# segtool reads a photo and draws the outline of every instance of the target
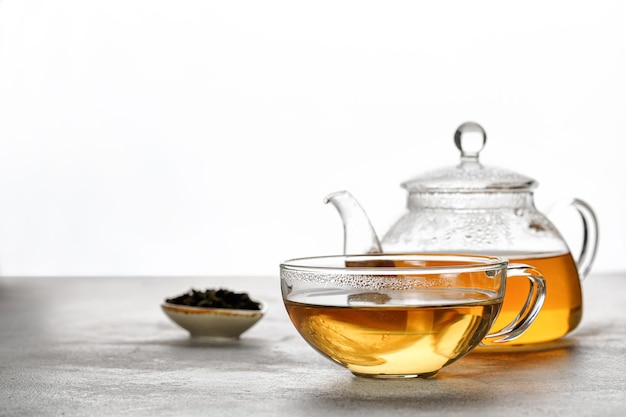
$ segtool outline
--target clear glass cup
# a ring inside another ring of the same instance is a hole
[[[490,256],[471,255],[376,254],[315,257],[287,260],[280,265],[281,292],[286,309],[292,322],[304,340],[320,353],[358,376],[380,378],[423,378],[435,375],[439,370],[463,357],[484,341],[503,343],[521,336],[537,316],[544,302],[546,290],[542,273],[528,265],[508,263],[507,259]],[[516,317],[502,329],[491,331],[503,303],[509,276],[525,276],[530,282],[527,299]]]

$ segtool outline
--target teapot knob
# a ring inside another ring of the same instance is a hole
[[[456,146],[461,152],[461,160],[468,161],[478,161],[480,151],[484,148],[486,141],[486,132],[478,123],[472,122],[466,122],[459,126],[455,133],[454,138]]]

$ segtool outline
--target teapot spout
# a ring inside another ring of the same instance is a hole
[[[381,245],[374,229],[365,211],[355,198],[348,191],[339,191],[330,194],[325,197],[324,202],[333,204],[339,213],[343,223],[344,233],[344,254],[359,254],[382,253]]]

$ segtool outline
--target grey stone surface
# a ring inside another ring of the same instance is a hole
[[[427,416],[626,416],[626,274],[592,275],[583,284],[585,303],[583,322],[575,332],[548,350],[529,352],[488,353],[475,352],[441,371],[435,378],[422,380],[372,380],[358,378],[314,352],[295,332],[281,304],[278,277],[116,277],[34,278],[0,277],[0,416],[64,415],[69,416],[156,416],[246,416],[321,416],[334,415],[366,417],[372,415]],[[237,341],[222,343],[195,342],[161,312],[159,304],[162,299],[195,288],[221,287],[249,293],[270,303],[269,314]]]

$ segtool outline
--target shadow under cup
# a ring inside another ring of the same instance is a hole
[[[520,336],[536,317],[545,297],[545,283],[539,272],[525,265],[509,265],[506,259],[496,257],[472,255],[381,255],[332,256],[294,259],[280,264],[281,289],[284,303],[291,320],[302,337],[317,351],[359,376],[381,378],[411,378],[432,376],[441,369],[466,355],[487,337],[497,341],[508,341]],[[513,322],[497,332],[489,333],[502,305],[508,275],[522,275],[527,277],[531,284],[527,302]]]

